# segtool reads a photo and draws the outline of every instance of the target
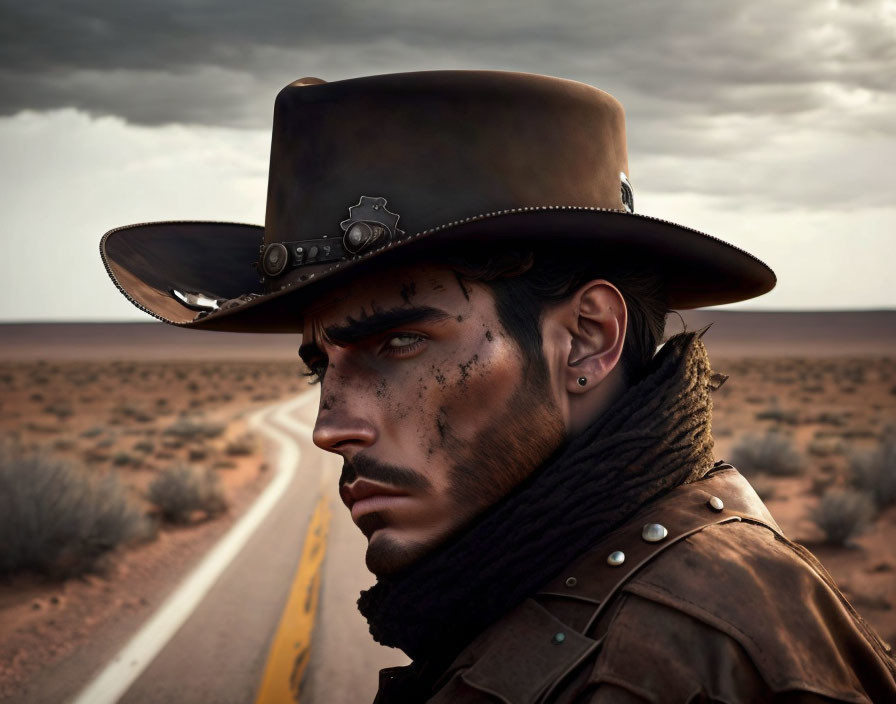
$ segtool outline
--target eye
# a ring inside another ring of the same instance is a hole
[[[381,354],[388,356],[402,358],[412,356],[424,346],[427,338],[420,334],[403,332],[391,334],[385,339]]]
[[[422,340],[421,336],[416,334],[403,333],[391,336],[388,340],[387,345],[392,348],[404,348],[409,347]]]

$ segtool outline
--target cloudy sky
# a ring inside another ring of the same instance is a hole
[[[0,320],[139,320],[147,317],[124,300],[106,277],[96,249],[100,236],[110,228],[143,220],[202,219],[263,223],[273,97],[282,86],[303,75],[335,80],[374,73],[445,68],[484,68],[544,73],[587,82],[613,93],[627,108],[631,173],[638,211],[689,225],[741,246],[769,263],[780,276],[776,291],[739,307],[754,309],[896,308],[892,278],[896,233],[896,0],[751,0],[747,2],[608,0],[353,0],[258,2],[239,0],[82,0],[0,0],[0,266],[2,270]]]

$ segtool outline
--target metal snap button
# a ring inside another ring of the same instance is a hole
[[[607,564],[613,567],[619,566],[624,563],[625,559],[625,554],[621,551],[613,551],[607,558]]]
[[[656,523],[649,523],[644,526],[642,530],[642,538],[648,542],[659,542],[666,538],[668,534],[667,529],[663,525]]]

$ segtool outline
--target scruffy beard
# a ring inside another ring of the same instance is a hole
[[[565,439],[565,425],[548,389],[530,381],[519,386],[514,392],[503,411],[477,432],[472,441],[464,441],[453,434],[449,419],[443,419],[444,449],[457,460],[451,467],[449,492],[453,503],[463,518],[452,530],[432,541],[407,544],[391,539],[387,534],[373,535],[377,530],[387,526],[387,522],[377,512],[359,518],[358,526],[370,540],[366,555],[367,568],[377,577],[390,576],[409,568],[418,560],[435,550],[468,525],[485,510],[505,496],[527,478],[555,452]],[[407,476],[422,476],[412,470],[403,470]],[[397,467],[388,468],[394,482]],[[376,462],[367,468],[376,472]],[[359,474],[374,478],[362,469]]]
[[[472,442],[465,443],[454,435],[449,424],[445,427],[446,449],[461,459],[452,466],[450,490],[455,504],[461,506],[478,506],[475,516],[502,498],[527,478],[556,451],[565,440],[565,427],[562,417],[547,387],[530,381],[517,388],[502,413],[477,432]]]

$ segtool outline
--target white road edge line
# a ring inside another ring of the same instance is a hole
[[[118,701],[189,617],[222,573],[244,546],[253,533],[275,505],[293,479],[301,457],[298,445],[292,437],[261,421],[264,416],[296,431],[310,433],[309,427],[287,416],[317,397],[313,391],[301,395],[296,399],[257,411],[249,419],[249,426],[265,434],[279,444],[282,450],[275,467],[276,475],[248,511],[238,520],[192,572],[163,603],[126,645],[90,683],[72,700],[73,704],[113,704]]]

